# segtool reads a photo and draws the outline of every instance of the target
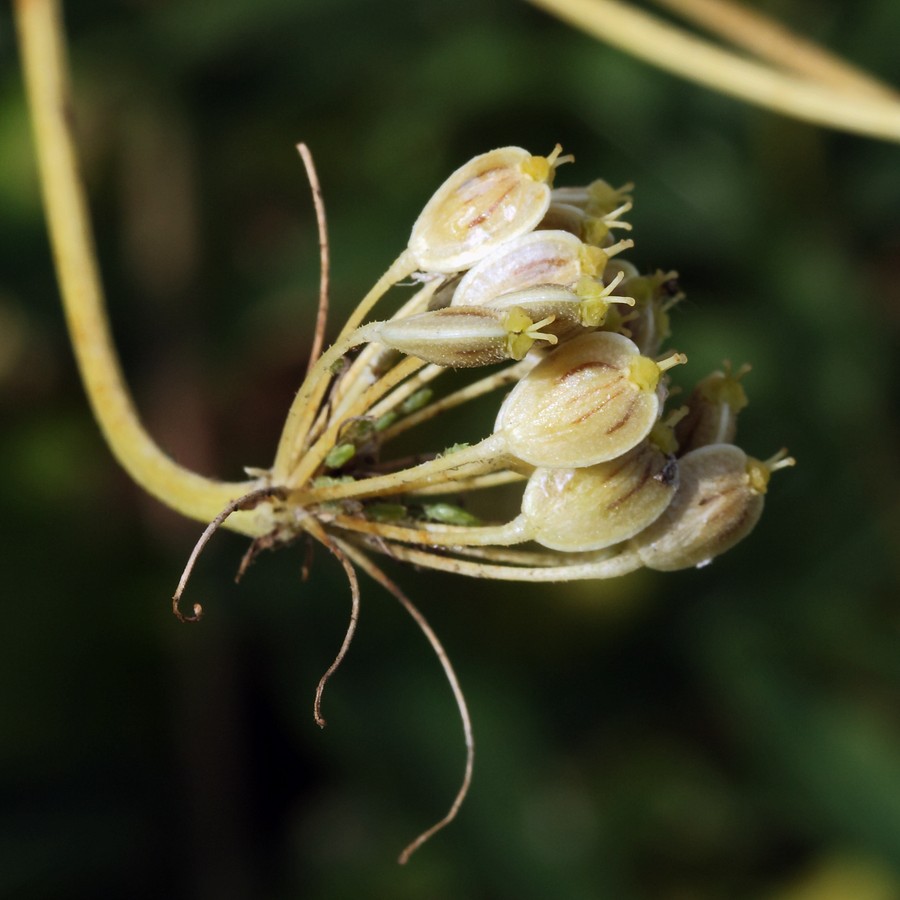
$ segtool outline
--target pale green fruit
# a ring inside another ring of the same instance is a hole
[[[568,552],[595,551],[625,541],[645,529],[661,515],[672,500],[678,483],[678,465],[673,458],[663,453],[650,441],[645,441],[627,453],[605,463],[577,469],[537,468],[530,477],[523,496],[522,513],[533,539],[548,548]]]
[[[616,189],[600,178],[585,187],[570,187],[553,189],[550,206],[540,228],[560,228],[571,232],[586,243],[600,247],[605,247],[612,242],[611,231],[615,228],[630,230],[631,226],[619,218],[633,207],[629,193],[634,185],[628,184]]]
[[[607,332],[592,332],[563,343],[526,374],[503,402],[496,423],[496,432],[502,434],[509,452],[532,465],[559,468],[589,466],[612,459],[628,451],[646,437],[658,418],[661,406],[660,378],[664,369],[686,360],[679,353],[659,363],[641,355],[633,342],[621,335]]]
[[[621,274],[623,279],[628,279],[639,276],[640,272],[634,264],[627,260],[621,257],[617,257],[609,262],[604,272],[604,280],[608,283]]]
[[[681,454],[706,445],[733,442],[736,436],[738,415],[749,403],[740,380],[749,370],[749,366],[744,366],[734,373],[726,362],[723,371],[717,371],[698,382],[687,401],[688,414],[675,425],[675,433]]]
[[[692,450],[679,460],[680,483],[674,499],[664,513],[651,525],[632,540],[631,545],[647,567],[663,572],[704,565],[739,542],[753,530],[762,513],[765,493],[771,471],[794,464],[793,459],[778,455],[766,463],[750,458],[738,447],[728,444],[715,444]]]
[[[433,195],[414,224],[408,246],[417,267],[423,272],[452,273],[469,268],[503,243],[534,229],[543,217],[549,205],[552,179],[560,150],[558,146],[549,157],[535,157],[522,148],[512,147],[502,148],[477,156],[455,171]]]
[[[376,341],[394,349],[437,365],[451,367],[476,367],[504,361],[522,359],[537,339],[555,343],[556,336],[540,331],[545,322],[536,322],[518,307],[494,310],[484,307],[449,307],[365,326],[359,332],[366,340]]]
[[[527,313],[534,321],[551,320],[544,327],[544,331],[555,334],[561,341],[589,328],[597,328],[605,323],[611,304],[632,304],[631,298],[612,296],[618,282],[605,286],[602,282],[584,275],[576,285],[570,288],[559,285],[547,284],[502,294],[485,301],[484,307],[497,310],[518,307]]]
[[[609,255],[599,248],[589,246],[567,231],[542,231],[529,232],[507,242],[469,270],[462,279],[454,294],[452,304],[456,306],[483,305],[500,295],[540,285],[555,285],[572,286],[584,276],[594,277],[602,274]]]

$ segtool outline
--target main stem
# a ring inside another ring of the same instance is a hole
[[[58,0],[14,0],[14,11],[19,35],[24,76],[33,125],[43,195],[52,248],[69,331],[82,380],[102,432],[115,457],[138,484],[169,507],[195,520],[210,521],[235,498],[260,486],[256,481],[229,483],[208,479],[178,465],[160,449],[142,426],[125,383],[110,334],[85,195],[80,176],[72,129],[72,115],[61,11]],[[236,511],[223,526],[248,535],[259,535],[271,529],[262,511]]]

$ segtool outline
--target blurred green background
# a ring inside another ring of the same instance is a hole
[[[800,465],[774,479],[761,525],[746,542],[704,570],[564,586],[507,586],[390,568],[441,634],[471,704],[478,748],[473,789],[457,821],[400,869],[395,854],[449,806],[465,756],[457,716],[438,665],[414,625],[384,591],[366,580],[359,635],[324,699],[329,728],[320,733],[310,714],[314,687],[343,637],[349,594],[338,566],[319,552],[305,584],[300,547],[261,557],[238,588],[231,581],[245,542],[223,532],[207,550],[189,590],[208,610],[201,626],[180,626],[167,601],[201,526],[178,519],[132,487],[101,442],[75,374],[51,269],[8,8],[0,11],[0,494],[4,603],[0,631],[0,896],[12,898],[613,898],[617,900],[887,900],[900,897],[900,490],[897,334],[900,323],[900,148],[793,123],[671,79],[557,23],[519,1],[321,0],[84,0],[68,7],[81,142],[112,321],[127,372],[150,429],[175,457],[203,472],[236,479],[243,465],[266,466],[310,345],[318,275],[314,218],[295,142],[307,140],[316,158],[328,208],[333,260],[333,326],[404,245],[413,219],[441,179],[473,154],[511,143],[545,154],[558,141],[578,158],[557,183],[636,182],[632,259],[644,268],[678,268],[689,299],[675,313],[673,345],[689,354],[688,384],[727,359],[753,362],[740,443],[763,458],[786,444]],[[900,4],[772,0],[763,8],[897,85]]]

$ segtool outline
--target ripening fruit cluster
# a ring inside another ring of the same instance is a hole
[[[742,382],[746,368],[733,372],[727,366],[701,380],[687,397],[670,404],[670,369],[687,362],[685,355],[663,349],[670,335],[670,310],[681,297],[675,272],[641,273],[621,256],[634,245],[623,217],[631,208],[630,185],[615,189],[601,179],[580,188],[553,188],[556,169],[567,160],[558,147],[546,158],[511,146],[477,156],[453,173],[431,198],[414,224],[408,245],[370,306],[392,285],[411,276],[421,288],[392,318],[358,325],[325,354],[321,379],[336,378],[326,399],[323,386],[306,394],[322,399],[314,424],[296,453],[294,497],[331,532],[418,564],[488,578],[557,580],[610,577],[642,566],[665,571],[705,564],[746,536],[759,520],[770,473],[794,462],[781,453],[762,463],[734,445],[737,416],[747,402]],[[497,388],[505,391],[491,436],[405,467],[386,460],[384,450],[396,433]],[[521,488],[520,513],[507,523],[481,523],[463,508],[466,494],[512,484]],[[436,399],[431,386],[446,369],[474,370],[471,385]],[[366,344],[352,361],[343,358],[349,349]]]

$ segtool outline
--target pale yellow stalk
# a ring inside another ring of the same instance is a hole
[[[110,333],[84,190],[81,182],[72,128],[72,114],[60,6],[55,0],[16,0],[14,7],[50,237],[70,335],[83,382],[98,423],[114,455],[131,476],[144,490],[183,515],[202,521],[212,520],[228,503],[260,486],[258,481],[230,483],[209,479],[182,467],[164,453],[142,427],[123,377]],[[271,530],[262,511],[236,511],[222,526],[252,536]]]
[[[298,462],[297,468],[289,474],[284,483],[291,487],[301,488],[311,479],[330,451],[339,439],[341,431],[348,421],[352,421],[353,417],[364,415],[375,401],[397,384],[426,363],[415,357],[406,357],[380,379],[369,387],[348,410],[346,417],[334,420]]]
[[[431,547],[455,548],[462,546],[503,546],[524,542],[530,538],[531,530],[527,521],[521,516],[505,524],[495,525],[457,526],[423,522],[416,526],[400,526],[343,515],[336,515],[332,521],[335,526],[346,530],[409,544],[419,544]]]
[[[504,470],[490,474],[460,480],[454,479],[452,483],[448,485],[436,484],[410,488],[407,492],[418,497],[451,493],[455,495],[461,493],[487,489],[516,483],[525,480],[528,476],[521,472],[508,470]]]
[[[454,477],[468,478],[504,469],[509,461],[505,452],[506,444],[503,434],[496,433],[477,444],[465,447],[454,452],[396,472],[306,490],[302,489],[303,481],[298,479],[297,484],[300,489],[290,498],[305,507],[330,501],[357,498],[366,498],[406,492],[431,483],[449,484]]]
[[[801,120],[900,143],[900,104],[861,94],[852,94],[776,70],[766,65],[745,59],[617,0],[528,0],[589,34],[620,48],[640,59],[717,91]]]
[[[329,369],[346,351],[352,348],[352,334],[378,301],[395,283],[410,275],[415,268],[407,251],[397,258],[366,295],[348,319],[335,342],[310,371],[291,405],[278,446],[272,472],[276,481],[281,482],[295,466],[304,449],[304,443],[317,414],[319,406],[331,381]]]
[[[471,577],[497,580],[535,582],[557,582],[614,578],[642,568],[643,564],[635,551],[625,551],[616,555],[598,554],[596,560],[552,566],[517,566],[478,562],[447,556],[443,556],[423,550],[396,544],[373,543],[368,545],[370,549],[389,554],[392,558],[408,562],[418,566]],[[492,550],[483,550],[485,558]]]
[[[363,347],[337,383],[330,399],[333,409],[333,417],[344,416],[344,411],[376,378],[371,375],[370,368],[380,353],[384,352],[386,348],[376,342]],[[434,292],[444,282],[436,279],[419,290],[390,317],[393,320],[425,311]]]
[[[757,56],[823,84],[851,93],[894,102],[900,101],[900,94],[893,88],[813,42],[791,31],[787,27],[756,10],[730,0],[652,0],[659,6],[665,7],[702,28],[752,52]]]

